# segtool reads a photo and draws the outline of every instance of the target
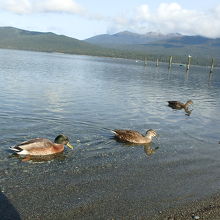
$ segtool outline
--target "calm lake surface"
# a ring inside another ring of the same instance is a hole
[[[150,63],[145,68],[142,62],[137,62],[130,60],[91,57],[60,54],[31,52],[7,50],[0,50],[0,177],[1,195],[8,204],[5,214],[9,216],[11,209],[13,215],[25,219],[92,219],[133,218],[148,217],[156,214],[160,211],[206,197],[219,192],[220,186],[220,69],[215,69],[209,80],[209,68],[205,67],[192,66],[187,76],[184,66],[174,65],[169,73],[166,63],[155,68],[155,63]],[[63,154],[53,158],[35,158],[24,163],[21,158],[13,156],[8,148],[25,140],[37,137],[45,137],[53,140],[60,133],[67,135],[75,147],[73,151],[66,148]],[[155,129],[160,135],[158,142],[155,138],[151,146],[132,146],[117,142],[113,138],[110,129],[133,129],[144,133],[150,128]],[[167,100],[179,100],[184,102],[191,98],[195,103],[191,106],[192,111],[189,117],[183,110],[173,110],[167,106]]]

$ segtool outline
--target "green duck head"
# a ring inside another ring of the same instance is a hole
[[[63,135],[64,134],[62,134],[58,135],[55,139],[54,142],[58,144],[62,144],[67,146],[72,149],[73,149],[73,147],[69,142],[69,138],[68,137]]]

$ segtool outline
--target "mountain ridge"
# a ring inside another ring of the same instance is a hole
[[[95,45],[106,47],[111,49],[116,48],[125,51],[131,51],[135,52],[146,53],[154,55],[161,54],[169,56],[169,55],[178,56],[187,56],[187,54],[191,54],[195,57],[202,57],[206,59],[210,59],[210,57],[214,57],[220,60],[220,38],[216,38],[214,39],[205,37],[198,35],[190,36],[177,33],[163,34],[155,32],[149,32],[145,34],[138,34],[130,32],[125,31],[110,35],[99,35],[85,40],[85,41]]]
[[[45,32],[29,31],[17,28],[11,27],[0,27],[0,46],[1,48],[10,49],[24,49],[28,50],[47,51],[47,52],[54,51],[54,49],[61,50],[65,50],[70,51],[70,49],[79,48],[85,49],[89,47],[93,48],[97,47],[95,46],[90,44],[79,40],[74,38],[68,37],[64,35],[58,35],[54,33],[50,32]],[[71,42],[74,47],[74,48],[69,45]],[[70,48],[67,47],[70,46]]]
[[[107,45],[103,44],[94,44],[63,35],[59,35],[51,32],[47,32],[29,31],[12,27],[0,27],[0,48],[7,49],[26,50],[48,52],[58,52],[63,53],[85,55],[111,57],[120,58],[137,59],[144,60],[146,56],[148,60],[155,60],[158,58],[166,63],[169,56],[175,56],[173,59],[174,62],[185,62],[186,58],[190,53],[193,56],[192,63],[200,65],[208,65],[212,57],[216,58],[216,63],[220,63],[220,38],[216,39],[211,39],[199,36],[186,36],[176,33],[169,35],[167,40],[167,36],[162,36],[152,32],[146,34],[153,36],[158,35],[160,40],[154,39],[149,42],[143,41],[147,36],[142,36],[136,40],[133,39],[140,35],[138,34],[126,31],[117,33],[114,37],[119,39],[125,36],[129,36],[130,44],[116,44],[112,43]],[[99,35],[99,37],[109,37],[109,35],[105,34],[103,35]]]
[[[130,44],[142,44],[151,42],[159,40],[163,40],[168,39],[175,37],[184,36],[178,33],[163,34],[159,32],[148,32],[144,34],[140,34],[128,31],[124,31],[113,34],[104,34],[98,35],[88,38],[84,40],[86,42],[104,46],[107,46],[113,44],[129,45]]]

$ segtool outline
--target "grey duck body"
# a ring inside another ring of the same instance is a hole
[[[150,143],[152,141],[152,137],[156,136],[157,135],[155,131],[151,129],[147,131],[145,136],[136,131],[130,130],[119,130],[117,129],[112,131],[115,135],[115,136],[119,141],[133,143],[139,144],[137,143],[145,144]]]

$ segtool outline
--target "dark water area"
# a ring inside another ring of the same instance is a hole
[[[208,67],[192,66],[187,75],[184,66],[174,65],[169,72],[166,64],[161,64],[157,67],[151,62],[145,68],[143,63],[130,60],[78,56],[52,53],[43,53],[7,50],[0,50],[0,168],[0,185],[1,193],[0,200],[0,211],[7,200],[8,206],[19,219],[91,219],[134,218],[149,217],[169,208],[173,208],[191,201],[209,196],[220,191],[220,143],[220,69],[215,69],[210,79]],[[35,137],[44,137],[53,140],[60,133],[67,135],[75,147],[72,151],[66,148],[62,154],[48,158],[34,158],[23,163],[22,158],[12,155],[8,148],[13,145]],[[133,129],[144,133],[150,128],[156,130],[159,134],[159,142],[155,138],[152,144],[147,146],[137,146],[116,142],[110,130],[115,129]],[[189,117],[184,110],[173,110],[167,106],[167,100],[178,100],[184,102],[191,98],[194,104],[189,108],[193,109]]]

